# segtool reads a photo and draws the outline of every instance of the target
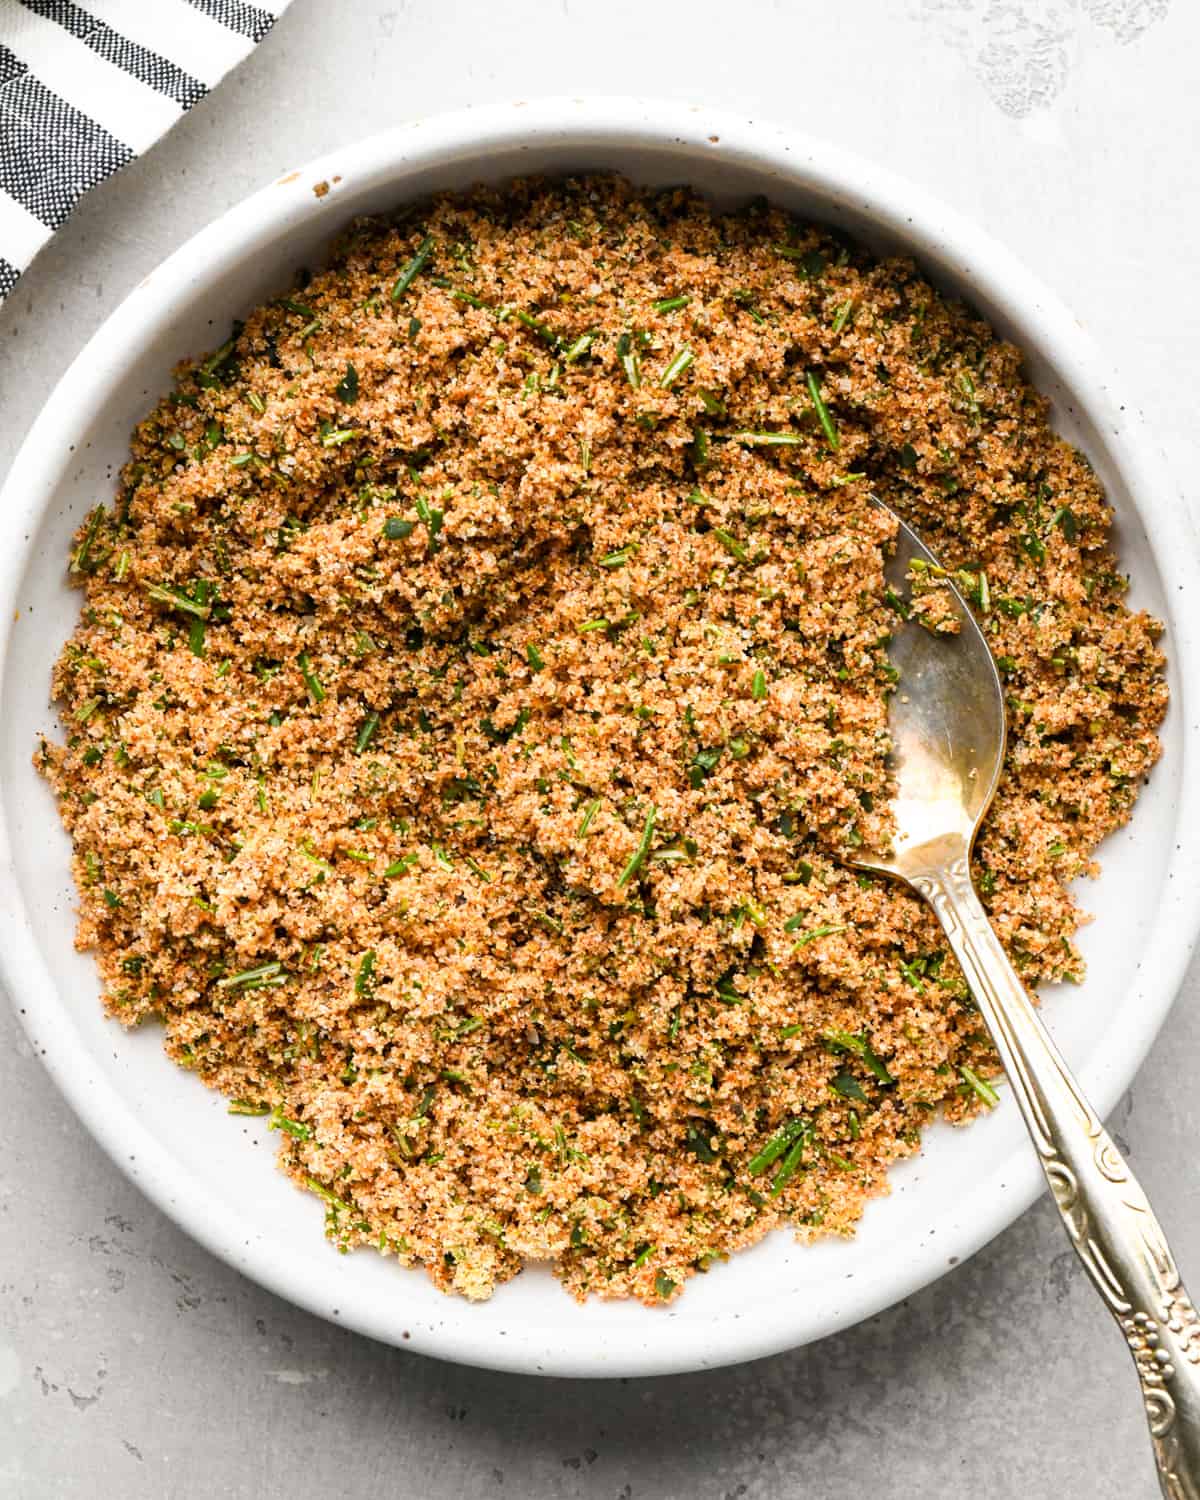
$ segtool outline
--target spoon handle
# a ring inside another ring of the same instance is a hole
[[[1095,1287],[1121,1328],[1135,1361],[1163,1494],[1170,1500],[1200,1500],[1200,1318],[1184,1286],[1164,1234],[1142,1190],[1076,1082],[1004,952],[972,885],[967,853],[908,876],[915,887],[933,906],[993,1039],[1053,1193],[1063,1224]]]

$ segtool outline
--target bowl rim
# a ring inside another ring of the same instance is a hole
[[[1161,456],[1134,408],[1116,397],[1107,366],[1076,319],[1008,250],[919,187],[865,159],[794,130],[682,103],[618,97],[552,98],[466,109],[409,122],[325,154],[241,200],[182,244],[126,296],[75,357],[30,429],[0,491],[0,684],[4,680],[28,538],[67,470],[73,442],[99,411],[105,392],[145,344],[145,331],[179,298],[194,299],[218,273],[262,248],[280,251],[287,228],[328,213],[338,194],[314,197],[312,183],[341,181],[361,187],[393,180],[402,198],[405,176],[479,155],[481,178],[487,174],[487,152],[537,145],[580,149],[670,147],[767,172],[869,216],[917,257],[952,262],[1000,308],[1025,317],[1036,308],[1058,374],[1076,402],[1105,433],[1164,584],[1178,684],[1172,710],[1182,721],[1181,791],[1161,903],[1146,941],[1153,974],[1139,985],[1139,1005],[1125,1004],[1084,1074],[1095,1105],[1105,1115],[1127,1087],[1165,1019],[1189,962],[1200,921],[1200,826],[1200,779],[1195,774],[1200,728],[1192,719],[1200,669],[1200,613],[1185,588],[1198,551],[1183,514],[1168,503],[1150,510],[1145,497],[1173,495]],[[93,1072],[83,1039],[62,1022],[62,1007],[27,918],[0,799],[0,976],[38,1055],[82,1122],[118,1167],[170,1218],[214,1254],[278,1295],[342,1325],[385,1339],[368,1306],[350,1307],[322,1278],[278,1262],[200,1182],[185,1173],[111,1085]],[[767,1327],[746,1320],[687,1330],[673,1318],[656,1339],[619,1353],[569,1347],[548,1351],[439,1320],[413,1325],[404,1347],[455,1361],[508,1371],[580,1376],[661,1374],[749,1360],[822,1337],[887,1308],[947,1271],[947,1250],[963,1261],[1016,1219],[1045,1187],[1032,1150],[1006,1162],[1000,1192],[970,1195],[974,1212],[954,1237],[897,1262],[888,1275],[861,1281],[832,1314],[781,1308]]]

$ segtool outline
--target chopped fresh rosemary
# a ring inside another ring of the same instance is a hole
[[[617,356],[629,385],[635,389],[641,386],[641,368],[635,333],[625,332],[619,336],[617,343]]]
[[[582,819],[579,825],[576,837],[583,838],[587,833],[595,816],[601,805],[601,799],[597,797],[590,800],[585,806]]]
[[[380,724],[380,713],[376,711],[371,711],[364,720],[356,737],[354,750],[356,755],[361,755],[369,746]]]
[[[793,946],[793,951],[800,949],[821,938],[847,930],[846,924],[828,924],[814,928],[803,934]]]
[[[638,844],[619,877],[617,883],[618,887],[624,887],[642,867],[649,853],[657,817],[657,809],[652,806],[646,818],[642,834]]]
[[[810,1122],[804,1118],[795,1118],[785,1124],[747,1164],[747,1169],[751,1175],[761,1175],[777,1160],[791,1149],[797,1141],[807,1138],[811,1130]]]
[[[563,363],[569,365],[581,359],[588,351],[595,340],[596,334],[592,331],[586,331],[578,336],[564,351],[562,355]]]
[[[959,1072],[965,1083],[989,1109],[994,1108],[999,1102],[999,1096],[994,1088],[968,1065],[962,1064],[959,1068]]]
[[[848,1053],[859,1058],[881,1083],[893,1084],[895,1080],[874,1050],[865,1034],[856,1035],[845,1031],[836,1029],[824,1033],[825,1043],[835,1052]]]
[[[836,451],[840,446],[838,433],[832,418],[824,401],[816,375],[811,370],[806,373],[806,383],[812,404],[830,448]]]
[[[795,446],[802,445],[805,441],[803,435],[786,431],[739,431],[729,435],[729,440],[750,447]]]
[[[191,597],[182,590],[167,585],[146,584],[146,592],[151,599],[202,620],[206,620],[210,617],[212,606],[209,598],[199,599]]]
[[[359,965],[354,982],[354,990],[357,995],[362,996],[370,993],[374,986],[374,977],[376,961],[376,950],[370,949],[364,953]]]
[[[660,377],[659,384],[661,388],[668,389],[672,387],[694,361],[695,356],[692,350],[685,347],[677,352]]]
[[[313,704],[319,704],[324,701],[327,695],[324,687],[313,671],[309,657],[307,652],[301,652],[297,658],[298,664],[307,690]]]
[[[390,299],[395,302],[400,300],[420,273],[428,263],[434,252],[435,242],[432,236],[427,235],[414,255],[401,272],[393,286]]]
[[[232,975],[217,980],[217,989],[240,989],[247,990],[268,987],[275,987],[287,982],[288,976],[281,961],[273,960],[252,968],[240,971]]]

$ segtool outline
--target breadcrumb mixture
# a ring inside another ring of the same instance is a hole
[[[977,850],[978,885],[1008,951],[1027,982],[1081,978],[1071,882],[1129,810],[1153,761],[1166,698],[1156,622],[1125,607],[1102,490],[1084,458],[1049,430],[1046,403],[1021,377],[1018,354],[966,308],[943,300],[907,260],[880,261],[761,202],[725,216],[684,189],[653,195],[606,177],[446,196],[348,229],[327,267],[256,311],[209,357],[180,366],[175,388],[136,429],[115,507],[97,507],[78,534],[71,564],[85,607],[53,677],[67,739],[38,751],[74,843],[81,948],[96,952],[111,1013],[128,1024],[159,1018],[171,1056],[279,1132],[281,1165],[325,1201],[329,1236],[424,1265],[438,1286],[480,1299],[531,1260],[548,1260],[571,1293],[668,1301],[692,1274],[786,1221],[805,1234],[847,1233],[939,1106],[953,1120],[994,1103],[994,1056],[931,914],[906,890],[847,866],[857,847],[887,842],[887,638],[897,619],[881,573],[891,528],[873,493],[913,522],[975,607],[1006,681],[1011,735],[1005,776]],[[937,579],[920,607],[938,627]]]

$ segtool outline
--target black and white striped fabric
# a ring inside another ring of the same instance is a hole
[[[291,0],[270,0],[268,5],[239,0],[0,0],[0,303],[8,295],[36,253],[69,216],[80,196],[145,151],[261,41]]]

